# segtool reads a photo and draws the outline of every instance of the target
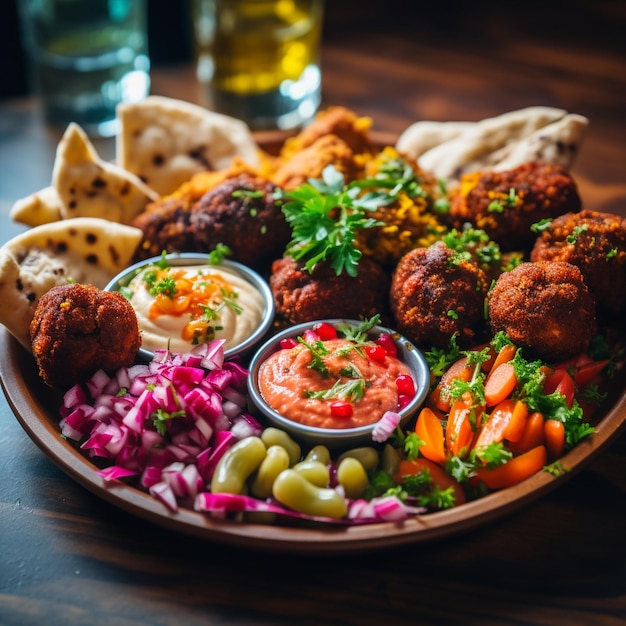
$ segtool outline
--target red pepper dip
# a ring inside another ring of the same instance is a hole
[[[372,424],[380,420],[386,411],[399,411],[415,395],[415,386],[409,368],[396,357],[393,341],[376,342],[372,340],[354,340],[337,336],[323,339],[312,333],[283,344],[282,348],[266,359],[259,368],[258,381],[261,394],[270,407],[289,420],[313,427],[332,429],[354,428]],[[391,345],[392,350],[384,349],[383,344]],[[327,327],[323,334],[329,335]]]

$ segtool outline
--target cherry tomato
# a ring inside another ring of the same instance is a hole
[[[338,400],[330,403],[330,411],[332,416],[342,418],[348,418],[352,416],[353,412],[353,408],[350,403],[345,401]]]
[[[318,336],[320,340],[325,341],[331,339],[337,338],[337,332],[336,328],[332,325],[326,322],[321,322],[315,325],[313,329]]]
[[[544,381],[544,393],[549,394],[556,392],[562,394],[565,398],[568,408],[571,408],[575,392],[575,385],[574,381],[568,372],[564,369],[557,369]]]
[[[579,387],[584,387],[594,381],[601,373],[610,362],[607,358],[606,360],[596,361],[592,361],[578,368],[574,375],[574,380]]]
[[[384,348],[388,356],[393,357],[397,357],[397,347],[392,336],[387,333],[383,333],[376,339],[375,343]]]

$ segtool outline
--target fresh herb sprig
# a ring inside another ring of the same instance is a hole
[[[344,176],[334,166],[330,165],[322,171],[322,179],[312,179],[291,191],[278,193],[278,197],[283,201],[281,209],[292,230],[292,239],[284,252],[296,260],[303,260],[305,269],[311,274],[320,262],[327,260],[338,276],[344,272],[351,276],[358,275],[358,263],[363,253],[356,246],[356,231],[383,225],[383,222],[367,216],[367,212],[380,205],[369,198],[359,198],[361,191],[359,187],[353,184],[345,185]]]

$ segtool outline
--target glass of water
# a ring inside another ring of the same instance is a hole
[[[148,54],[146,0],[17,0],[20,10],[23,42],[30,64],[33,87],[41,99],[46,120],[53,125],[64,127],[71,122],[77,122],[90,136],[113,136],[117,130],[115,110],[118,103],[140,101],[148,95],[150,87],[150,63]]]

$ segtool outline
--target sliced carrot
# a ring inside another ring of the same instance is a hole
[[[542,413],[538,412],[533,412],[527,419],[525,428],[522,435],[518,441],[510,441],[508,448],[514,453],[523,453],[544,443],[544,417]]]
[[[561,421],[553,419],[547,419],[544,424],[544,435],[545,445],[547,449],[548,457],[551,461],[558,459],[563,455],[565,448],[565,429],[563,424]]]
[[[507,398],[513,391],[517,384],[517,380],[514,367],[510,362],[505,362],[493,368],[487,377],[485,383],[485,399],[487,406],[495,406]]]
[[[419,447],[419,451],[423,456],[432,461],[441,465],[445,464],[446,458],[444,444],[444,430],[439,416],[430,407],[424,407],[421,411],[416,422],[415,431],[417,435],[425,444]]]
[[[481,428],[473,446],[474,449],[485,447],[495,442],[500,442],[504,437],[504,433],[512,419],[515,406],[515,401],[511,399],[505,399],[496,406],[491,412],[486,422]]]
[[[508,363],[514,358],[517,351],[517,346],[510,344],[505,344],[500,350],[493,361],[490,370],[492,371],[496,369],[497,367],[503,363]]]
[[[459,482],[454,478],[445,472],[443,468],[426,458],[418,458],[411,460],[405,459],[400,462],[397,474],[394,477],[395,484],[399,484],[404,476],[417,474],[425,470],[429,472],[434,484],[443,490],[447,489],[451,487],[454,489],[456,506],[462,504],[466,501],[466,494]]]
[[[428,403],[432,406],[445,413],[449,411],[451,407],[451,401],[449,397],[448,392],[454,380],[460,380],[466,382],[470,381],[474,371],[472,366],[467,365],[468,358],[465,355],[453,363],[443,375],[434,389],[431,393]]]
[[[545,466],[547,461],[547,452],[545,446],[541,445],[533,448],[521,455],[513,458],[504,464],[492,469],[482,468],[476,471],[477,478],[485,484],[489,489],[499,489],[515,485],[534,474]]]
[[[446,448],[449,453],[454,456],[461,456],[470,449],[475,433],[474,427],[472,425],[472,411],[476,417],[481,415],[482,411],[481,407],[473,407],[473,402],[470,394],[466,393],[461,398],[454,401],[449,413],[445,432],[445,438]]]
[[[529,414],[529,410],[527,404],[521,400],[516,400],[511,419],[504,431],[503,436],[504,439],[510,442],[516,442],[520,440],[524,431]]]

